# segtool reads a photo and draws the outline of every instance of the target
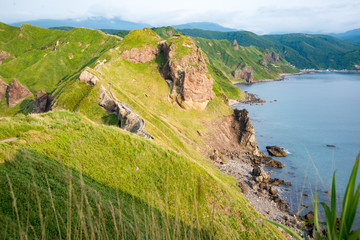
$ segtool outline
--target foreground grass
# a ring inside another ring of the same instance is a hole
[[[111,239],[233,239],[239,238],[250,239],[277,239],[282,237],[278,230],[266,223],[259,224],[258,214],[232,184],[233,180],[218,173],[212,168],[205,169],[199,164],[181,154],[168,150],[153,142],[125,132],[118,128],[96,124],[79,114],[61,111],[38,115],[19,115],[14,118],[4,118],[0,120],[0,139],[18,136],[18,140],[0,144],[0,234],[7,239],[52,238],[80,239],[84,238]]]

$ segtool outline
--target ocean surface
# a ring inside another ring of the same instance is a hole
[[[263,82],[250,85],[237,85],[244,91],[255,94],[267,102],[262,105],[239,104],[233,108],[248,108],[256,133],[259,149],[267,154],[265,146],[277,145],[287,150],[288,156],[284,158],[274,158],[286,164],[283,169],[273,169],[272,178],[277,177],[291,182],[294,186],[283,188],[282,196],[290,205],[292,211],[302,215],[310,210],[317,192],[320,201],[324,201],[328,203],[330,198],[332,174],[336,170],[336,176],[338,199],[341,203],[352,168],[360,149],[360,74],[350,73],[316,73],[300,75],[288,76],[282,81]],[[360,227],[360,221],[358,220],[355,227]],[[334,149],[325,145],[336,145]],[[359,182],[360,170],[357,182]],[[303,192],[309,196],[303,196]],[[358,210],[358,219],[360,218]]]

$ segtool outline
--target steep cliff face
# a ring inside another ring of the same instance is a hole
[[[165,65],[162,70],[162,74],[166,80],[170,80],[172,87],[170,97],[179,103],[179,105],[185,109],[189,109],[204,110],[209,102],[211,100],[216,96],[212,90],[213,86],[213,80],[208,74],[208,70],[203,56],[201,51],[189,38],[182,36],[175,36],[168,41],[164,41],[160,43],[161,48],[164,53],[165,61]],[[173,42],[182,43],[180,45]]]
[[[155,47],[149,46],[145,46],[144,48],[140,49],[136,48],[132,48],[132,49],[124,51],[121,55],[121,57],[134,63],[146,63],[146,62],[154,60],[158,55],[159,54],[159,50]]]
[[[245,82],[252,83],[254,79],[253,73],[254,71],[252,67],[250,66],[245,66],[244,68],[235,70],[233,73],[234,78],[237,79],[243,79],[247,81]]]
[[[260,154],[257,144],[257,141],[255,137],[255,129],[252,124],[251,120],[249,117],[249,112],[245,109],[240,110],[235,108],[233,116],[234,117],[233,126],[233,127],[238,134],[238,141],[241,147],[247,150],[253,154],[254,155],[259,156]]]
[[[15,79],[13,79],[13,81],[9,84],[7,89],[8,99],[8,107],[10,108],[15,106],[20,103],[26,98],[32,95],[32,94],[28,89]]]

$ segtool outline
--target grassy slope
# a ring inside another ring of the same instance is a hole
[[[153,61],[143,64],[135,64],[118,56],[138,40],[143,48],[148,40],[152,46],[160,39],[150,29],[146,31],[134,31],[115,48],[103,54],[98,60],[107,59],[108,64],[95,71],[96,63],[91,63],[87,69],[100,77],[100,82],[93,88],[78,80],[79,72],[74,73],[59,84],[54,92],[56,103],[55,109],[69,109],[83,114],[59,111],[42,114],[0,119],[0,139],[19,136],[20,140],[0,144],[0,171],[1,183],[0,202],[1,226],[5,226],[1,232],[8,238],[17,238],[25,231],[27,235],[65,236],[70,234],[75,238],[85,238],[93,233],[96,237],[113,239],[126,234],[125,238],[176,239],[195,238],[208,238],[212,235],[217,239],[247,238],[252,239],[273,239],[282,237],[276,228],[267,224],[259,225],[258,215],[240,193],[235,180],[224,175],[210,165],[199,151],[207,146],[196,131],[201,131],[205,136],[208,130],[203,127],[203,122],[229,114],[233,110],[223,102],[222,93],[237,95],[241,93],[224,88],[229,83],[220,81],[221,72],[216,74],[214,87],[217,97],[211,101],[205,111],[184,110],[168,99],[169,89],[157,70],[159,64],[164,64],[161,55]],[[115,116],[110,116],[98,105],[100,84],[107,86],[112,83],[112,91],[118,99],[130,105],[146,122],[146,130],[155,137],[155,141],[149,141],[115,127],[98,124],[105,122],[112,124]],[[9,176],[17,203],[17,210],[11,204],[13,200],[7,175]],[[216,71],[210,67],[210,73]]]
[[[300,34],[269,35],[259,36],[253,33],[245,31],[231,32],[226,32],[210,31],[195,29],[183,29],[179,31],[193,37],[199,37],[209,39],[226,39],[230,41],[236,40],[242,46],[256,46],[261,48],[272,49],[274,50],[282,56],[289,62],[299,68],[316,68],[320,69],[327,68],[344,69],[342,68],[354,69],[354,65],[352,61],[347,61],[348,58],[344,57],[344,54],[360,48],[354,44],[345,42],[330,36],[322,35]]]
[[[254,79],[256,80],[271,79],[278,78],[280,73],[294,73],[298,71],[298,70],[294,68],[286,65],[288,64],[285,60],[281,58],[279,62],[275,63],[269,62],[266,67],[260,64],[263,59],[264,59],[264,55],[270,52],[260,48],[252,46],[248,47],[239,46],[239,50],[235,50],[231,43],[226,40],[217,40],[211,39],[211,40],[200,38],[194,38],[195,43],[206,53],[209,58],[210,63],[219,69],[222,69],[226,76],[230,79],[234,80],[231,74],[232,71],[236,70],[239,66],[243,66],[247,65],[252,67],[254,70]],[[267,67],[270,71],[265,70]]]
[[[66,32],[58,30],[43,29],[29,25],[23,25],[21,29],[9,26],[4,24],[0,24],[0,28],[5,30],[0,33],[0,49],[4,50],[10,53],[15,59],[11,58],[5,61],[0,67],[0,74],[3,78],[5,82],[10,82],[14,77],[21,82],[33,92],[41,90],[48,92],[53,91],[59,81],[60,81],[89,64],[96,61],[98,57],[118,42],[118,38],[107,36],[99,31],[79,28]],[[60,45],[55,46],[58,40]]]
[[[19,239],[19,233],[32,237],[36,234],[51,237],[71,235],[75,239],[93,234],[97,237],[114,239],[118,235],[126,234],[126,238],[172,238],[183,239],[185,235],[195,237],[208,238],[213,234],[215,239],[254,238],[276,238],[281,236],[271,226],[258,224],[257,214],[233,185],[234,181],[205,164],[186,156],[164,148],[153,142],[123,131],[119,128],[94,124],[80,114],[61,111],[39,115],[19,116],[0,120],[0,139],[19,135],[20,140],[0,144],[0,164],[1,192],[0,196],[1,234],[8,239]],[[12,193],[16,199],[16,209],[13,203]]]

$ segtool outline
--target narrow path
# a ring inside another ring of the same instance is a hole
[[[17,140],[20,138],[18,137],[14,137],[6,139],[0,141],[0,143],[4,142],[8,142],[12,141]]]
[[[113,49],[112,47],[109,51],[110,55],[113,55],[111,56],[115,57],[115,59],[106,63],[101,63],[97,66],[96,66],[94,70],[98,72],[99,74],[99,78],[101,78],[102,74],[99,70],[104,66],[112,63],[119,59],[119,56],[117,56],[112,53]]]

